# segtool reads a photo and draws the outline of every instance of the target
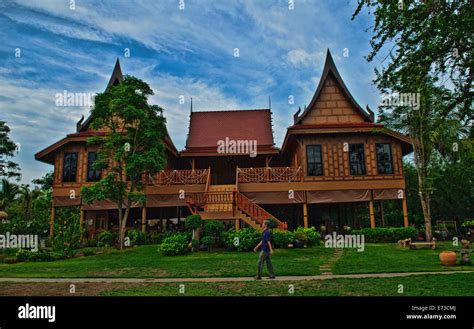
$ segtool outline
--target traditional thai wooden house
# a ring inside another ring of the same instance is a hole
[[[390,130],[375,122],[373,113],[368,107],[364,110],[353,98],[341,77],[328,50],[323,73],[313,98],[303,112],[299,110],[294,116],[294,121],[287,131],[281,149],[275,146],[272,128],[271,109],[229,111],[191,112],[187,139],[185,149],[178,152],[169,135],[164,139],[168,160],[168,167],[152,177],[146,177],[146,205],[135,207],[126,226],[140,226],[144,232],[157,221],[170,217],[179,218],[191,213],[198,213],[206,220],[230,220],[238,230],[243,224],[258,228],[263,220],[274,217],[281,229],[323,225],[339,231],[351,216],[349,211],[354,204],[367,204],[370,227],[375,227],[374,203],[386,200],[400,200],[403,211],[403,224],[408,225],[402,157],[412,151],[409,137]],[[113,228],[117,223],[117,212],[115,203],[103,201],[89,205],[81,203],[80,188],[84,185],[91,184],[100,179],[101,173],[92,169],[96,149],[86,146],[88,136],[106,133],[90,130],[89,119],[78,122],[76,131],[36,154],[35,159],[54,165],[53,207],[52,221],[57,207],[76,205],[81,207],[81,224],[86,226],[91,237],[99,230]],[[119,83],[123,78],[118,60],[108,86]],[[339,210],[337,216],[330,211],[336,206]]]

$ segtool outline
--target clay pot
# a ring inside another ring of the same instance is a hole
[[[457,257],[456,253],[451,251],[442,251],[439,256],[441,264],[441,265],[446,266],[452,266],[456,265]]]

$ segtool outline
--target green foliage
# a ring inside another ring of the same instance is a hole
[[[207,236],[203,236],[200,241],[201,244],[205,246],[209,249],[216,245],[216,238],[214,236],[208,235]]]
[[[414,240],[417,238],[418,232],[414,227],[385,227],[383,228],[365,228],[357,230],[352,230],[351,234],[360,235],[364,235],[365,241],[367,243],[373,243],[396,242],[399,240],[411,238]]]
[[[10,130],[8,126],[5,121],[0,121],[0,174],[0,178],[20,178],[20,169],[17,163],[13,162],[10,158],[14,157],[17,150],[17,146],[15,142],[11,140],[9,136]]]
[[[203,223],[202,224],[201,216],[198,214],[194,214],[187,217],[186,217],[185,221],[185,225],[186,229],[195,230],[201,227]]]
[[[82,251],[84,256],[91,256],[95,254],[95,252],[93,248],[84,248]]]
[[[294,234],[294,238],[295,240],[299,240],[301,242],[305,245],[310,246],[316,245],[321,241],[321,237],[314,227],[307,228],[299,227],[293,232]]]
[[[467,228],[474,228],[474,219],[470,220],[466,220],[462,225],[462,227]]]
[[[106,246],[113,246],[115,241],[115,237],[113,233],[110,231],[109,231],[106,230],[99,233],[97,238],[99,243],[100,243]]]
[[[129,238],[132,245],[142,245],[147,243],[148,241],[148,237],[146,233],[144,233],[140,230],[135,229],[133,230],[128,231],[127,235]]]
[[[178,233],[164,239],[162,244],[158,246],[158,251],[165,256],[172,256],[181,255],[186,253],[188,249],[189,240],[187,234]]]
[[[74,250],[80,248],[80,238],[81,234],[80,221],[80,212],[79,207],[62,207],[57,209],[55,221],[54,226],[54,234],[52,242],[52,246],[54,251],[64,251],[70,254]]]
[[[292,244],[293,243],[295,238],[295,234],[291,231],[287,231],[273,230],[271,233],[271,238],[275,248],[287,248],[288,244]]]
[[[88,141],[88,145],[98,145],[97,159],[93,165],[95,170],[101,170],[108,169],[108,174],[99,181],[91,186],[83,187],[81,194],[84,203],[91,203],[96,200],[108,199],[116,202],[118,209],[125,208],[129,210],[133,202],[144,202],[142,174],[153,174],[164,168],[166,164],[166,156],[163,141],[166,134],[165,119],[162,114],[163,109],[155,105],[148,104],[148,97],[154,94],[148,84],[134,77],[128,76],[117,85],[107,89],[104,93],[97,94],[94,107],[91,111],[91,128],[99,130],[104,129],[108,131],[107,135],[91,137]],[[119,213],[119,225],[123,227],[129,212]],[[120,229],[119,240],[120,249],[123,247],[124,237],[124,231]]]
[[[251,251],[258,244],[261,239],[261,232],[253,228],[245,228],[238,231],[232,230],[234,229],[228,231],[223,234],[224,243],[226,247],[232,250],[243,251]]]
[[[215,220],[216,221],[210,220],[206,220],[208,221],[204,221],[204,223],[202,231],[202,236],[205,237],[209,236],[213,237],[220,238],[224,231],[225,231],[225,227],[223,223],[221,221]]]
[[[34,251],[29,250],[25,249],[19,249],[16,254],[16,259],[19,261],[53,261],[54,257],[47,251],[42,250]]]

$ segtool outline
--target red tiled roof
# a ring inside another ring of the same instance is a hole
[[[274,146],[271,118],[271,111],[268,109],[259,109],[255,110],[212,111],[200,112],[191,112],[190,123],[188,138],[186,144],[186,150],[201,148],[217,148],[217,141],[223,140],[227,137],[231,140],[256,140],[258,146]]]
[[[358,128],[373,127],[382,128],[384,125],[380,123],[366,122],[360,122],[356,123],[352,123],[330,124],[296,124],[288,128],[289,129],[327,129],[348,128]]]

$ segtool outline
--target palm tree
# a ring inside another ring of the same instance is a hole
[[[1,183],[0,198],[0,210],[3,214],[4,212],[3,217],[8,217],[8,213],[7,215],[6,209],[15,199],[19,192],[19,186],[16,184],[10,182],[6,179],[2,179]]]

